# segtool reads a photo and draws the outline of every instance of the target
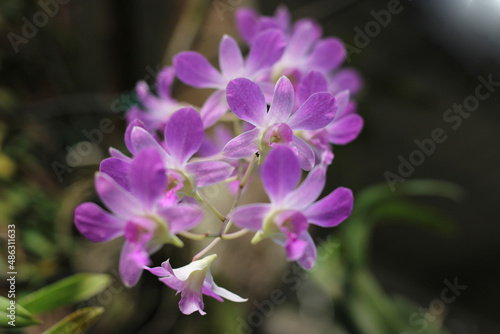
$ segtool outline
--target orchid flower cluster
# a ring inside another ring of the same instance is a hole
[[[236,11],[236,23],[241,38],[248,45],[249,53],[245,58],[235,39],[225,34],[219,45],[219,70],[212,66],[204,56],[194,51],[179,52],[173,59],[173,65],[163,69],[157,78],[157,95],[153,94],[145,82],[139,82],[136,89],[140,104],[131,108],[127,114],[128,125],[124,139],[131,156],[111,148],[110,157],[102,161],[95,177],[96,192],[108,211],[91,202],[80,204],[75,210],[74,218],[77,229],[92,242],[104,242],[120,237],[125,238],[118,267],[125,286],[135,286],[145,269],[158,277],[160,281],[181,294],[180,309],[184,314],[198,312],[205,315],[202,295],[239,302],[247,300],[216,285],[209,269],[217,254],[206,255],[219,240],[237,238],[249,232],[255,232],[251,242],[255,244],[267,237],[283,247],[288,260],[298,262],[304,269],[312,269],[316,260],[316,246],[308,231],[309,223],[326,228],[338,225],[350,215],[353,203],[352,191],[341,186],[318,201],[325,185],[326,171],[333,160],[332,145],[344,145],[355,139],[362,129],[363,120],[356,112],[356,105],[350,97],[360,89],[361,81],[355,70],[339,68],[347,53],[340,40],[323,36],[319,25],[313,20],[303,19],[291,24],[287,8],[279,8],[273,17],[260,16],[254,10],[243,8]],[[196,255],[191,263],[176,269],[171,268],[170,259],[153,268],[150,256],[166,244],[183,247],[185,239],[201,240],[213,237],[212,243]],[[200,109],[174,99],[170,89],[175,78],[189,86],[214,90]],[[226,185],[234,195],[234,201],[229,213],[223,215],[202,191],[205,186]],[[252,180],[261,180],[270,203],[238,204],[252,173]],[[221,224],[219,233],[192,232],[210,211],[220,219]]]

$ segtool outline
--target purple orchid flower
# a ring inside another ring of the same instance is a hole
[[[230,80],[240,77],[248,78],[259,83],[264,87],[269,87],[270,83],[266,75],[274,64],[282,56],[285,45],[283,34],[278,30],[270,30],[258,35],[249,52],[247,59],[245,60],[237,43],[231,36],[224,35],[219,46],[219,58],[220,72],[213,67],[203,55],[193,51],[181,52],[174,57],[173,62],[178,78],[186,84],[199,88],[212,88],[217,89],[206,101],[200,112],[205,127],[207,128],[214,124],[228,109],[225,94],[226,87]]]
[[[143,108],[135,106],[130,109],[126,116],[129,123],[137,119],[143,122],[146,128],[152,131],[158,130],[163,131],[166,123],[172,114],[176,111],[186,106],[186,104],[177,101],[171,97],[171,86],[175,77],[175,73],[173,67],[166,67],[158,74],[156,84],[157,96],[150,93],[147,83],[143,81],[138,82],[136,88],[136,93]]]
[[[214,254],[193,262],[181,268],[173,269],[170,264],[169,260],[163,262],[160,267],[150,268],[145,267],[153,274],[159,277],[159,280],[171,288],[178,291],[176,292],[181,294],[181,298],[179,305],[181,312],[187,315],[197,311],[202,315],[206,314],[204,311],[203,294],[214,298],[223,303],[223,298],[236,302],[244,302],[248,300],[216,285],[210,272],[209,266],[217,256]]]
[[[236,11],[236,24],[239,32],[243,39],[247,44],[252,45],[257,34],[273,29],[278,29],[283,32],[287,44],[282,57],[273,67],[273,77],[277,78],[282,75],[286,75],[294,82],[300,82],[301,78],[311,70],[315,70],[323,72],[328,72],[336,68],[344,61],[346,54],[345,48],[340,40],[336,38],[325,38],[321,39],[322,31],[320,26],[315,20],[309,19],[302,19],[295,22],[292,27],[290,20],[290,15],[286,7],[282,6],[277,9],[273,17],[261,16],[252,9],[246,8],[241,8]]]
[[[237,159],[246,157],[259,151],[264,155],[277,144],[283,144],[292,147],[296,150],[302,170],[310,170],[314,165],[315,159],[313,150],[308,144],[296,135],[293,131],[308,130],[317,130],[323,128],[333,120],[337,109],[337,103],[333,95],[326,92],[320,92],[312,95],[292,114],[294,102],[294,89],[289,79],[283,76],[276,83],[273,99],[268,113],[265,98],[258,85],[247,79],[243,78],[236,79],[230,82],[227,89],[227,99],[233,113],[243,120],[256,127],[243,133],[230,141],[224,148],[222,154],[227,157]]]
[[[225,145],[234,138],[233,134],[225,125],[216,125],[213,129],[212,133],[210,137],[206,135],[197,154],[198,156],[211,158],[213,160],[222,158],[226,162],[230,164],[234,167],[234,171],[231,177],[237,176],[238,167],[239,167],[241,162],[242,171],[248,169],[248,163],[239,161],[234,159],[225,158],[221,153]],[[226,185],[229,191],[234,195],[238,192],[240,181],[238,178],[237,180],[227,182]],[[245,192],[250,182],[247,182],[245,187],[241,191]],[[251,180],[252,176],[248,179]]]
[[[188,162],[193,155],[198,151],[203,140],[204,134],[204,128],[199,113],[190,107],[179,110],[172,115],[166,125],[164,136],[164,142],[160,143],[145,129],[136,123],[129,126],[125,139],[126,144],[128,148],[134,155],[146,148],[153,148],[159,153],[161,157],[168,174],[169,185],[167,189],[173,189],[176,191],[181,191],[188,196],[192,196],[195,189],[215,184],[223,181],[232,175],[234,167],[227,163],[222,161],[208,161]]]
[[[85,237],[94,242],[105,242],[121,236],[125,236],[125,242],[121,252],[120,265],[120,273],[125,285],[132,286],[136,284],[140,277],[144,266],[149,264],[149,254],[154,254],[164,243],[171,243],[177,246],[182,246],[182,241],[174,234],[191,229],[197,225],[203,218],[203,213],[199,207],[195,205],[182,203],[174,205],[163,202],[164,192],[167,186],[167,174],[160,155],[153,149],[145,149],[140,152],[131,163],[127,165],[128,171],[122,175],[128,176],[129,192],[109,175],[104,173],[97,173],[95,180],[96,190],[101,200],[112,213],[107,212],[94,203],[88,202],[81,204],[75,209],[74,218],[76,227]]]
[[[333,94],[337,93],[344,90],[349,90],[351,95],[355,95],[362,89],[363,81],[358,71],[354,69],[350,68],[343,68],[327,75],[328,83],[328,91]]]
[[[285,75],[293,77],[295,82],[299,82],[304,75],[314,70],[326,73],[335,69],[345,60],[346,55],[346,51],[344,46],[340,39],[331,37],[321,39],[321,29],[317,23],[311,20],[304,19],[298,21],[294,24],[293,29],[287,41],[287,45],[281,58],[273,67],[273,73],[274,77]]]
[[[255,39],[258,34],[269,29],[278,29],[287,35],[288,35],[290,28],[290,14],[288,10],[285,6],[278,6],[273,17],[262,16],[254,10],[250,8],[240,8],[236,11],[235,16],[236,26],[239,33],[243,40],[249,45],[253,44]]]
[[[330,144],[339,145],[344,145],[349,143],[358,137],[363,127],[363,118],[356,113],[356,104],[350,100],[350,90],[343,90],[335,94],[338,105],[337,113],[332,122],[322,129],[310,131],[302,131],[300,135],[304,139],[314,147],[316,158],[316,162],[330,164],[333,159]],[[326,78],[320,73],[312,70],[301,82],[298,88],[297,96],[298,104],[302,103],[315,93],[328,91],[329,87]]]
[[[237,226],[248,229],[258,231],[251,242],[255,243],[265,238],[271,238],[279,244],[284,246],[289,261],[296,261],[306,269],[311,269],[316,261],[316,248],[310,235],[307,231],[309,223],[323,227],[332,227],[338,225],[351,214],[353,203],[353,196],[351,190],[341,187],[337,188],[327,196],[319,201],[315,202],[321,193],[325,183],[325,170],[321,165],[312,170],[298,188],[295,188],[301,176],[301,171],[298,159],[291,148],[281,145],[270,152],[261,169],[261,174],[264,188],[270,199],[270,204],[259,203],[237,207],[230,217]]]

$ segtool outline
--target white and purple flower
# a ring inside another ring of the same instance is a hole
[[[296,187],[301,175],[299,162],[294,152],[288,147],[280,145],[271,151],[262,166],[261,175],[264,188],[270,199],[271,203],[267,204],[262,203],[240,206],[231,214],[231,218],[237,226],[256,231],[253,242],[257,242],[265,238],[271,238],[276,242],[284,247],[289,260],[296,261],[306,269],[311,269],[316,260],[316,247],[310,235],[307,231],[309,224],[325,227],[337,226],[351,214],[353,203],[353,196],[351,190],[340,186],[324,198],[316,202],[324,187],[325,181],[325,171],[323,167],[319,166],[312,170],[298,188]]]
[[[279,30],[284,34],[286,41],[286,46],[280,60],[273,65],[273,76],[277,78],[282,75],[286,75],[295,83],[300,81],[302,77],[312,70],[320,71],[325,73],[335,69],[345,60],[346,52],[342,42],[337,38],[321,38],[322,32],[320,25],[315,21],[311,19],[303,19],[299,20],[292,25],[290,21],[290,15],[286,7],[279,7],[276,11],[273,17],[261,16],[253,10],[248,8],[242,8],[237,10],[236,15],[236,24],[239,32],[245,42],[250,45],[254,43],[257,35],[270,30]]]
[[[157,267],[151,267],[150,256],[166,244],[184,246],[178,235],[191,240],[215,239],[192,258],[201,258],[220,241],[239,238],[250,230],[255,232],[252,244],[268,238],[282,246],[289,261],[296,261],[306,269],[311,269],[316,261],[316,246],[308,230],[310,224],[328,228],[342,223],[352,213],[353,195],[350,189],[339,187],[322,199],[317,200],[325,186],[326,170],[333,160],[332,145],[344,145],[355,139],[363,128],[363,120],[356,112],[356,104],[349,99],[361,89],[361,78],[355,70],[340,67],[346,56],[346,50],[338,38],[323,38],[320,25],[312,19],[303,19],[292,24],[288,10],[281,6],[272,17],[261,16],[251,9],[237,9],[236,23],[242,38],[250,46],[248,56],[244,57],[235,39],[225,34],[219,45],[219,71],[200,53],[192,51],[181,52],[173,58],[173,65],[162,70],[158,75],[155,96],[144,81],[137,83],[136,90],[140,105],[130,109],[127,115],[128,125],[124,138],[131,157],[111,148],[110,157],[102,161],[95,177],[95,188],[100,199],[108,211],[93,203],[84,203],[75,208],[74,219],[77,229],[92,242],[104,242],[124,236],[120,260],[120,274],[126,286],[137,284],[144,269],[159,277],[160,281],[181,294],[179,306],[182,313],[191,314],[197,311],[204,316],[203,295],[240,302],[247,300],[216,285],[210,272],[210,266],[217,255],[210,255],[179,268],[172,268],[169,259]],[[193,87],[214,89],[199,111],[175,100],[170,93],[175,75],[184,83]],[[250,179],[255,180],[256,161],[260,164],[260,176],[270,203],[257,203],[240,206],[239,200]],[[224,182],[234,191],[234,199],[229,212],[222,212],[199,189]],[[191,231],[203,220],[204,212],[197,203],[204,203],[223,223],[213,231]],[[310,171],[301,183],[302,170]],[[242,229],[232,232],[233,224]],[[255,154],[258,160],[246,159]],[[221,118],[229,109],[233,113]]]
[[[140,125],[132,123],[129,127],[125,139],[128,148],[134,155],[146,148],[152,148],[158,152],[167,171],[169,180],[171,181],[169,189],[181,190],[186,195],[192,196],[195,189],[215,184],[224,181],[233,174],[234,167],[227,163],[222,161],[205,161],[189,162],[190,158],[198,151],[202,143],[204,136],[204,128],[199,113],[190,107],[179,110],[172,115],[166,125],[164,135],[164,141],[160,142],[150,133]]]
[[[120,258],[120,275],[127,286],[135,286],[141,275],[143,266],[149,265],[149,254],[156,252],[163,244],[170,243],[182,247],[182,242],[175,234],[194,228],[203,219],[203,212],[197,205],[182,203],[178,204],[163,200],[168,181],[166,170],[159,154],[153,149],[146,149],[138,153],[137,157],[127,166],[128,172],[123,174],[129,187],[128,191],[107,173],[97,173],[95,179],[96,190],[101,200],[112,213],[107,212],[94,203],[88,202],[79,205],[75,210],[74,219],[77,229],[88,239],[95,242],[105,242],[124,235],[125,241]]]
[[[283,34],[278,30],[270,30],[256,36],[255,42],[250,49],[248,57],[244,59],[237,43],[232,37],[225,35],[222,39],[219,46],[219,58],[220,72],[213,67],[203,55],[193,51],[187,51],[177,54],[173,60],[174,67],[178,77],[184,83],[197,88],[212,88],[216,90],[206,101],[200,112],[205,127],[207,128],[214,124],[228,109],[225,93],[227,84],[233,79],[243,77],[253,80],[261,85],[267,92],[271,86],[268,73],[274,64],[281,58],[285,45]]]
[[[186,103],[179,102],[172,98],[171,93],[171,87],[175,77],[175,73],[173,67],[167,67],[158,73],[156,84],[156,89],[158,97],[150,93],[147,83],[143,81],[138,82],[136,86],[136,93],[141,105],[132,107],[126,114],[128,124],[137,119],[141,121],[149,131],[163,131],[167,121],[174,112],[186,106]]]
[[[181,312],[187,315],[197,311],[202,315],[206,314],[204,311],[203,294],[212,297],[222,302],[224,298],[236,302],[244,302],[248,300],[216,285],[210,272],[210,266],[217,256],[214,254],[193,262],[181,268],[173,269],[170,264],[169,260],[162,263],[160,267],[150,268],[145,267],[153,274],[159,277],[159,280],[171,288],[177,291],[177,293],[181,293],[181,298],[179,305]]]
[[[312,148],[303,140],[294,134],[294,131],[309,130],[317,130],[325,127],[333,120],[337,109],[337,103],[334,96],[326,92],[320,92],[313,94],[293,113],[294,99],[294,90],[289,78],[281,77],[276,84],[273,99],[268,113],[265,98],[258,85],[247,79],[241,78],[231,81],[227,89],[227,100],[232,111],[241,119],[253,125],[254,128],[241,134],[227,143],[222,152],[224,156],[237,159],[246,157],[259,151],[265,155],[270,149],[279,144],[287,145],[295,149],[302,169],[309,170],[314,166],[315,158]]]
[[[356,139],[363,127],[364,122],[362,117],[356,113],[356,103],[350,100],[350,90],[343,90],[334,94],[338,103],[338,109],[335,117],[332,122],[325,127],[321,129],[310,131],[302,131],[299,136],[305,140],[313,146],[316,156],[316,162],[330,164],[333,158],[333,154],[331,150],[330,144],[339,145],[345,145]],[[314,94],[320,92],[325,92],[329,91],[328,83],[324,76],[320,73],[316,71],[311,71],[308,75],[303,78],[297,90],[297,102],[301,104]]]

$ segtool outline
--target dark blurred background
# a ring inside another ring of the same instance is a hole
[[[450,333],[499,333],[500,259],[498,204],[500,197],[500,112],[500,87],[494,87],[494,91],[454,129],[442,118],[449,109],[475,94],[481,76],[500,83],[500,2],[496,0],[349,1],[345,0],[291,1],[134,1],[67,1],[29,38],[12,42],[12,32],[21,37],[25,18],[31,19],[42,9],[36,1],[1,0],[0,9],[0,116],[4,153],[11,158],[2,160],[2,178],[20,178],[24,184],[34,184],[48,201],[55,201],[48,214],[56,214],[64,229],[71,233],[71,204],[59,210],[60,205],[92,199],[92,174],[110,146],[124,148],[122,137],[125,126],[122,115],[133,96],[134,84],[140,79],[152,84],[160,66],[169,65],[172,54],[187,49],[198,50],[216,63],[218,42],[224,32],[236,37],[233,16],[235,7],[249,5],[270,16],[281,2],[287,5],[294,19],[308,17],[317,18],[324,30],[324,36],[338,36],[348,47],[350,62],[344,65],[357,69],[364,78],[364,89],[355,97],[366,125],[360,137],[348,146],[335,148],[336,158],[329,172],[330,190],[340,185],[352,188],[355,193],[370,185],[386,181],[385,172],[398,173],[399,155],[407,159],[417,147],[414,141],[430,138],[433,129],[442,128],[447,137],[406,180],[437,179],[451,181],[463,187],[467,193],[460,203],[442,199],[422,199],[449,215],[457,223],[454,231],[445,235],[402,224],[380,224],[375,230],[370,248],[372,268],[386,292],[405,295],[424,308],[442,293],[445,279],[467,285],[467,289],[449,306]],[[85,159],[66,164],[68,152],[87,139],[81,131],[96,129],[103,117],[113,120],[113,131],[105,133]],[[397,1],[399,12],[391,15],[389,22],[360,42],[357,31],[364,31],[375,15]],[[57,269],[39,264],[34,270],[47,270],[46,277],[65,275],[65,262],[75,254],[59,260]],[[109,265],[76,264],[76,268],[96,271],[116,267],[115,257]],[[176,95],[193,102],[201,101],[178,84],[174,87]],[[141,295],[155,280],[149,276],[138,290],[129,294]],[[48,217],[35,209],[31,213],[33,224]],[[143,310],[161,304],[159,300],[146,300],[150,305]],[[169,303],[176,305],[176,298],[169,294]],[[152,310],[142,321],[154,319]],[[127,330],[140,332],[137,324]],[[35,207],[38,200],[30,195]]]

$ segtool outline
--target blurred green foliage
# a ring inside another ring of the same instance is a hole
[[[377,223],[384,222],[409,223],[447,236],[454,232],[455,226],[448,217],[431,206],[412,201],[410,197],[421,196],[435,196],[458,200],[463,196],[463,189],[456,185],[448,182],[429,180],[406,181],[392,193],[386,183],[370,187],[356,196],[353,213],[348,220],[339,227],[339,233],[327,239],[318,250],[318,258],[328,257],[328,261],[320,261],[312,271],[312,278],[331,296],[333,304],[342,316],[336,319],[352,332],[364,334],[410,333],[438,334],[448,333],[441,327],[443,318],[430,322],[425,322],[425,326],[416,326],[414,318],[419,306],[400,296],[391,296],[386,294],[369,268],[369,258],[370,238]],[[339,250],[332,254],[331,249],[335,247]]]

